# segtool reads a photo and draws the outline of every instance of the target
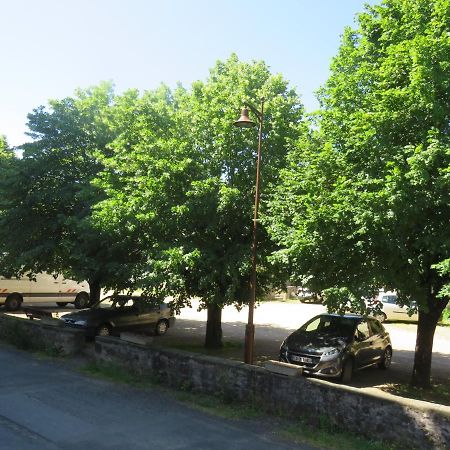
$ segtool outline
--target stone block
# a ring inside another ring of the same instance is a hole
[[[283,375],[296,377],[301,376],[303,372],[303,368],[292,364],[276,361],[274,360],[270,360],[264,363],[264,368],[269,371],[272,372]]]
[[[153,342],[153,337],[135,333],[126,332],[122,332],[121,334],[120,332],[120,339],[129,342],[142,345],[151,345]]]

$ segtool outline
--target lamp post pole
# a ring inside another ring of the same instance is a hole
[[[254,112],[258,119],[259,123],[258,148],[257,155],[255,193],[254,212],[252,236],[252,264],[250,284],[250,296],[249,303],[248,320],[245,331],[244,362],[248,364],[253,364],[254,358],[254,335],[255,327],[253,321],[254,313],[254,309],[256,301],[256,280],[257,258],[257,227],[260,196],[260,171],[261,157],[262,135],[264,107],[264,97],[261,100],[260,112],[248,103],[248,107]],[[255,124],[248,117],[248,110],[244,108],[240,119],[234,125],[241,127],[250,127]]]

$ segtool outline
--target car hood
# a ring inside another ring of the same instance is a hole
[[[329,335],[318,332],[313,333],[299,330],[293,333],[286,339],[285,344],[290,351],[294,351],[319,355],[332,349],[336,348],[339,350],[343,350],[349,342],[349,338],[344,336]]]

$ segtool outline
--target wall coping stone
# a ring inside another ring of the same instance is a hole
[[[62,326],[57,326],[53,323],[47,323],[49,322],[34,319],[32,320],[25,318],[10,315],[6,313],[0,313],[0,319],[4,318],[7,320],[16,321],[24,323],[32,327],[36,327],[43,328],[49,330],[57,330],[58,333],[68,334],[72,334],[85,335],[84,331],[79,329]],[[53,320],[58,320],[57,318]]]

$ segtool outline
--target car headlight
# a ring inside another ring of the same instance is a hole
[[[74,325],[81,326],[85,326],[87,325],[87,321],[85,320],[79,320],[77,321],[76,322],[75,320]]]
[[[339,349],[335,348],[333,348],[323,353],[322,356],[330,356],[337,355],[339,353]]]

